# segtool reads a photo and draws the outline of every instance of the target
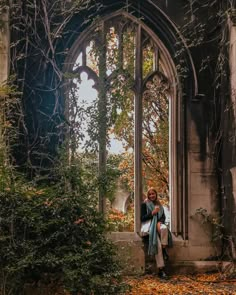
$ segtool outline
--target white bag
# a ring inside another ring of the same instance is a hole
[[[143,237],[149,235],[149,232],[151,224],[151,219],[148,220],[143,222],[142,221],[141,226],[140,235]]]

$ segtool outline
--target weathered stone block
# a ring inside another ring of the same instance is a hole
[[[114,244],[117,248],[117,258],[120,262],[123,268],[124,273],[127,274],[143,274],[145,270],[145,255],[143,247],[142,239],[136,234],[131,232],[115,232],[109,234],[108,237],[112,240]]]

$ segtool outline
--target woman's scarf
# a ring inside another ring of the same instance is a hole
[[[160,219],[164,212],[164,210],[163,206],[159,205],[160,209],[157,214],[154,215],[150,226],[149,235],[149,243],[148,254],[151,255],[156,255],[158,251],[158,246],[157,241],[158,243],[157,234],[157,223]],[[148,213],[153,211],[155,208],[155,206],[152,201],[147,201],[146,204]]]

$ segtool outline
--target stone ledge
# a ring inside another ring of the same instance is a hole
[[[120,241],[131,241],[129,242],[138,241],[142,241],[142,239],[138,233],[132,232],[111,232],[107,234],[107,236],[108,238],[115,242]],[[185,247],[189,245],[189,241],[187,240],[182,240],[184,239],[180,236],[176,236],[173,234],[172,236],[174,245],[178,246],[182,246]]]
[[[113,241],[114,242],[122,241],[133,242],[142,241],[142,239],[137,233],[133,232],[111,232],[107,234],[107,237]]]
[[[215,254],[214,249],[208,245],[193,245],[187,240],[183,240],[182,237],[173,235],[173,248],[168,249],[169,257],[170,259],[167,265],[168,272],[177,274],[198,273],[217,271],[221,271],[223,266],[222,262],[216,261],[205,261],[204,258],[216,255]],[[112,232],[107,234],[107,236],[114,244],[117,248],[117,258],[123,266],[123,273],[127,274],[144,274],[148,264],[150,264],[152,269],[155,273],[156,268],[154,259],[149,259],[145,253],[142,238],[137,233],[131,232]]]
[[[167,265],[168,272],[171,274],[194,274],[198,273],[217,272],[222,271],[231,263],[227,261],[178,261],[176,262],[172,262],[168,264]]]

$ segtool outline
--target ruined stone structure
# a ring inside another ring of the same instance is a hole
[[[212,45],[201,45],[195,49],[189,49],[180,29],[184,22],[185,15],[183,7],[186,1],[178,0],[157,0],[127,1],[114,0],[100,1],[103,5],[97,14],[102,18],[118,12],[128,15],[147,30],[154,38],[158,37],[163,47],[171,74],[177,74],[172,81],[174,90],[173,97],[171,127],[171,155],[172,159],[170,170],[172,191],[171,196],[171,227],[174,239],[174,247],[170,251],[170,265],[194,266],[193,261],[209,260],[221,254],[221,245],[212,243],[212,228],[210,224],[202,224],[200,216],[194,214],[200,207],[206,209],[208,214],[223,216],[224,232],[230,238],[236,240],[236,145],[235,137],[236,109],[235,87],[236,83],[236,23],[234,14],[229,16],[227,41],[229,41],[229,72],[226,78],[226,84],[230,84],[231,93],[226,104],[222,102],[218,118],[223,121],[219,131],[222,136],[221,141],[221,151],[219,155],[221,167],[216,167],[214,149],[217,139],[211,128],[215,116],[214,91],[213,87],[214,75],[210,70],[200,71],[203,59],[216,53],[213,47],[217,46],[217,41]],[[134,233],[112,233],[111,237],[120,247],[121,258],[125,258],[126,265],[131,272],[134,270],[140,272],[144,271],[145,258],[141,239],[138,234],[140,226],[139,215],[142,189],[139,172],[136,172],[135,185],[135,208],[136,212]],[[7,78],[9,69],[9,32],[7,12],[1,16],[4,24],[1,28],[0,35],[0,83]],[[76,15],[70,22],[72,34],[57,44],[58,51],[61,47],[68,48],[68,56],[60,63],[62,70],[73,57],[73,49],[81,33],[80,28],[81,23],[80,16]],[[182,66],[186,71],[185,77],[179,77],[177,55],[182,47]],[[136,171],[140,170],[140,155],[136,154]],[[140,138],[136,137],[135,147],[140,150]],[[207,262],[198,265],[203,265],[207,266]],[[218,95],[224,96],[224,92]],[[41,93],[41,97],[46,94]]]
[[[6,81],[7,78],[9,73],[9,63],[10,59],[9,54],[9,41],[10,43],[9,37],[8,14],[7,12],[2,15],[1,14],[1,19],[0,38],[0,66],[1,70],[0,75],[0,82]]]

